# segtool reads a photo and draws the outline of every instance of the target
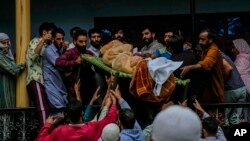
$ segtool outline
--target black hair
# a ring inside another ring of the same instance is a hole
[[[124,29],[121,27],[115,27],[111,30],[111,34],[114,36],[117,32],[118,34],[118,31],[122,30],[124,33]]]
[[[39,35],[42,36],[43,35],[43,31],[48,31],[46,32],[51,31],[52,31],[57,28],[55,24],[52,22],[46,22],[42,23],[39,27]]]
[[[208,39],[212,39],[210,40],[215,41],[216,35],[215,37],[215,32],[213,30],[206,28],[207,29],[203,29],[200,33],[207,32],[208,34]]]
[[[91,28],[88,32],[89,39],[91,36],[91,34],[95,33],[99,33],[101,36],[101,30],[97,28]]]
[[[183,38],[177,35],[173,35],[173,36],[169,38],[168,43],[168,47],[172,49],[175,55],[177,53],[183,52],[183,48],[184,40]]]
[[[51,34],[53,38],[55,38],[57,33],[59,33],[63,35],[64,37],[65,35],[65,33],[63,29],[61,28],[57,28],[53,30]]]
[[[208,133],[212,134],[216,134],[218,129],[219,123],[219,122],[216,118],[212,117],[208,117],[202,120],[202,122],[203,129],[205,129]]]
[[[73,40],[78,40],[76,39],[80,36],[87,36],[87,34],[86,30],[82,29],[78,30],[77,29],[73,36]]]
[[[164,34],[168,32],[172,32],[174,36],[175,35],[179,35],[178,30],[175,28],[169,27],[171,28],[167,28],[164,30]]]
[[[147,29],[152,33],[156,33],[156,30],[154,26],[147,24],[148,25],[143,25],[141,29],[142,32],[144,30]]]
[[[136,121],[134,112],[130,109],[126,108],[125,109],[121,109],[119,112],[119,119],[121,123],[125,130],[126,129],[132,129],[134,127],[135,121]]]
[[[71,122],[74,124],[78,123],[79,120],[81,116],[83,111],[83,107],[81,102],[76,100],[73,100],[67,105],[66,110],[66,114]]]
[[[70,36],[73,37],[73,35],[76,30],[80,30],[81,28],[76,26],[70,29]]]

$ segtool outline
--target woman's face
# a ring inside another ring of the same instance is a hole
[[[10,40],[8,39],[6,39],[0,42],[3,47],[9,47],[10,45]]]

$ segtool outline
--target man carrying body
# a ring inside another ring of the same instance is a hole
[[[224,71],[222,59],[220,52],[217,46],[214,42],[213,40],[213,36],[212,32],[208,29],[204,29],[206,30],[201,31],[199,37],[199,44],[203,50],[202,54],[201,59],[197,64],[185,66],[182,69],[180,76],[183,77],[190,71],[193,70],[202,70],[205,72],[203,81],[206,81],[205,88],[204,92],[200,100],[204,103],[219,103],[223,102],[224,92]]]

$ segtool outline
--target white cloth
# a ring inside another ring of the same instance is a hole
[[[151,60],[149,60],[147,65],[148,67],[149,72],[152,78],[155,82],[156,83],[154,89],[154,94],[158,96],[160,95],[160,93],[162,86],[173,72],[182,65],[183,61],[175,62],[171,60],[167,59],[164,57],[158,57],[158,58]]]
[[[152,137],[153,141],[197,141],[200,139],[202,126],[199,118],[197,114],[190,109],[189,108],[177,105],[173,105],[160,112],[156,117],[153,122]]]

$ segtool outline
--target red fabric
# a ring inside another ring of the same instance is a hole
[[[139,62],[136,67],[136,70],[131,81],[130,86],[130,92],[133,94],[140,96],[144,94],[149,94],[151,93],[153,89],[152,87],[152,83],[149,78],[148,76],[149,74],[147,66],[147,62],[149,62],[146,60],[142,60],[144,61]]]
[[[130,83],[130,90],[131,94],[140,99],[144,101],[158,103],[163,103],[167,101],[170,97],[176,85],[175,81],[174,76],[175,75],[171,74],[167,81],[162,85],[162,88],[159,96],[155,96],[155,95],[153,92],[154,81],[151,77],[148,71],[147,63],[148,61],[146,60],[142,60],[144,61],[141,61],[137,64],[135,72],[132,79]]]
[[[95,122],[89,122],[81,126],[76,126],[64,125],[60,126],[55,129],[49,134],[48,132],[51,126],[51,124],[46,124],[40,131],[38,135],[37,141],[96,141],[100,138],[102,131],[103,128],[108,124],[116,121],[117,117],[117,112],[116,105],[112,105],[112,106],[109,111],[105,118],[103,120]]]

